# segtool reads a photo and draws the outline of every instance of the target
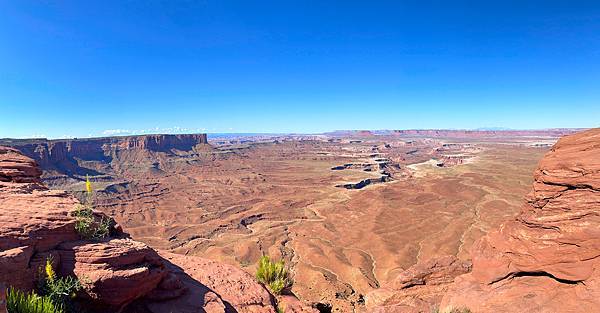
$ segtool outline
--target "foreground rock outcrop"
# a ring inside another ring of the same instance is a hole
[[[442,306],[466,306],[477,312],[593,312],[600,309],[600,129],[594,129],[562,138],[541,161],[534,175],[533,189],[519,217],[505,223],[496,231],[490,233],[479,241],[472,249],[473,273],[459,277],[443,299]]]
[[[368,294],[366,298],[367,307],[374,312],[382,313],[387,312],[429,312],[433,311],[450,285],[457,276],[467,273],[471,270],[471,263],[467,261],[462,261],[454,256],[444,256],[416,264],[403,272],[390,283]]]
[[[473,313],[524,312],[597,312],[600,307],[600,128],[562,137],[539,163],[534,175],[533,191],[529,194],[519,216],[502,224],[498,230],[492,231],[475,243],[471,251],[472,268],[452,257],[444,257],[417,264],[397,277],[395,281],[367,295],[367,304],[370,312],[431,312],[431,308],[469,308]]]
[[[71,214],[79,201],[64,191],[49,190],[38,181],[41,174],[35,161],[22,155],[16,149],[0,147],[0,284],[26,290],[34,288],[39,269],[50,257],[60,275],[75,275],[83,284],[92,309],[98,312],[149,312],[153,313],[172,312],[276,312],[276,299],[250,275],[240,269],[198,257],[189,257],[156,251],[144,244],[131,239],[118,225],[111,227],[110,237],[99,240],[82,240],[75,228],[75,219]],[[289,312],[312,312],[310,308],[300,303],[299,309]],[[93,212],[98,216],[105,216],[99,212]]]

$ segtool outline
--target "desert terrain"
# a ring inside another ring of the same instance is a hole
[[[463,133],[450,131],[396,132],[342,132],[319,135],[297,135],[212,139],[196,135],[166,135],[123,137],[93,140],[46,141],[42,140],[0,140],[1,145],[13,146],[38,162],[44,171],[42,178],[51,188],[65,189],[81,197],[86,174],[94,181],[96,208],[115,218],[133,238],[154,248],[191,256],[200,256],[239,266],[250,273],[254,272],[256,262],[263,253],[287,261],[294,278],[293,293],[306,302],[319,303],[320,309],[338,312],[363,311],[366,294],[393,280],[401,272],[416,264],[437,256],[452,255],[467,261],[473,243],[505,220],[517,215],[525,195],[530,191],[533,171],[538,162],[560,135],[571,131],[555,130],[546,132],[491,132]]]

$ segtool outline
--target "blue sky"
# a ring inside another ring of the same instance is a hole
[[[319,132],[340,129],[382,129],[503,127],[523,129],[558,127],[600,127],[600,1],[192,1],[0,1],[0,137],[79,137],[132,132]]]

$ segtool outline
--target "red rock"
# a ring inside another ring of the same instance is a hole
[[[110,306],[119,307],[145,295],[156,288],[167,273],[165,265],[156,252],[144,244],[130,239],[109,239],[98,242],[90,242],[74,241],[61,244],[57,249],[60,256],[60,272],[64,275],[75,274],[85,285],[86,290],[92,298]]]
[[[97,242],[81,241],[80,236],[75,230],[75,218],[70,214],[79,203],[74,197],[63,191],[52,191],[37,183],[39,176],[39,170],[23,169],[18,176],[11,176],[11,181],[0,183],[0,251],[0,282],[24,290],[32,289],[39,269],[51,254],[63,274],[73,274],[88,285],[88,291],[91,297],[103,305],[118,307],[155,289],[166,274],[164,264],[159,256],[144,244],[128,239],[118,239],[112,238]],[[0,155],[0,172],[6,173],[4,166],[14,168],[12,161],[20,158],[17,151],[0,147]],[[23,157],[23,164],[36,165],[32,160]],[[112,232],[118,234],[117,229]]]
[[[229,312],[233,310],[242,313],[275,312],[275,298],[250,275],[238,268],[201,258],[164,253],[166,260],[145,244],[130,239],[117,228],[111,230],[112,237],[94,241],[81,240],[75,229],[75,218],[70,214],[79,203],[74,197],[63,191],[51,191],[38,182],[40,174],[33,160],[21,156],[13,149],[0,147],[0,172],[7,181],[0,181],[0,264],[0,282],[24,290],[32,289],[39,269],[51,255],[60,275],[74,275],[83,283],[86,292],[100,311],[145,312]],[[311,312],[299,302],[293,302],[293,312]],[[14,160],[22,160],[21,165],[15,167]],[[18,173],[6,170],[18,168]],[[124,307],[133,302],[136,304],[129,307]]]
[[[278,306],[283,312],[288,313],[319,313],[318,310],[305,304],[295,297],[296,296],[289,295],[278,296]]]
[[[76,158],[84,159],[103,160],[109,160],[114,157],[118,156],[119,152],[132,150],[143,151],[160,151],[167,152],[173,149],[180,150],[191,150],[197,146],[208,143],[207,134],[179,134],[175,135],[163,134],[151,135],[127,136],[82,139],[38,140],[34,142],[14,142],[14,147],[19,149],[23,154],[37,161],[44,169],[49,168],[56,168],[58,164],[63,170],[68,169],[73,172],[77,172],[78,166]]]
[[[215,294],[220,301],[234,310],[241,313],[275,312],[275,302],[273,296],[249,274],[233,266],[194,256],[186,256],[165,252],[159,252],[163,257],[171,263],[170,268],[176,273],[189,289],[189,293],[180,298],[165,302],[149,305],[150,310],[157,313],[167,312],[166,308],[177,307],[182,313],[189,312],[198,312],[201,308],[205,310],[209,308],[216,312],[220,306],[219,302],[215,299]]]
[[[366,295],[366,305],[369,310],[375,312],[430,312],[441,299],[444,293],[457,276],[464,274],[470,271],[472,265],[467,261],[462,261],[454,256],[445,256],[418,263],[403,272],[390,283]]]
[[[0,283],[0,313],[7,313],[6,300],[6,286],[2,283]]]
[[[518,217],[505,223],[497,230],[482,238],[472,249],[473,272],[459,277],[442,300],[442,306],[467,307],[476,312],[596,312],[600,306],[600,219],[598,212],[600,200],[600,129],[594,129],[562,138],[541,161],[534,175],[533,190]]]
[[[21,183],[28,182],[38,182],[42,172],[39,168],[34,160],[23,155],[15,149],[6,147],[0,147],[0,181]]]

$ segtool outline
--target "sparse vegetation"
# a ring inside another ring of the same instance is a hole
[[[471,313],[471,310],[467,308],[462,308],[446,307],[445,309],[441,309],[438,307],[437,307],[431,311],[433,312],[431,313]]]
[[[288,276],[288,272],[285,266],[285,262],[282,260],[275,262],[271,261],[270,257],[265,255],[260,258],[256,275],[257,280],[265,285],[269,290],[275,294],[281,294],[282,292],[290,287],[292,283]]]
[[[45,274],[39,283],[39,287],[40,294],[48,298],[56,305],[58,305],[68,311],[72,311],[72,301],[76,296],[77,292],[83,288],[82,284],[75,278],[70,276],[64,277],[58,277],[55,272],[52,265],[52,258],[47,258],[43,273]]]
[[[72,214],[76,219],[75,230],[80,234],[82,238],[87,239],[101,239],[107,237],[110,233],[110,229],[112,225],[112,220],[106,217],[98,218],[94,215],[91,207],[85,206],[78,206],[75,211],[72,212]]]
[[[33,292],[29,293],[25,293],[19,290],[10,287],[7,292],[7,309],[8,313],[63,313],[64,311],[62,307],[55,304],[50,297],[37,295]]]
[[[72,214],[76,219],[75,229],[84,239],[93,240],[101,239],[109,236],[111,227],[113,222],[111,218],[105,217],[98,218],[93,214],[93,189],[89,177],[86,176],[86,198],[84,204],[78,205]]]
[[[277,313],[285,313],[286,309],[286,305],[281,303],[277,305],[276,309]]]

